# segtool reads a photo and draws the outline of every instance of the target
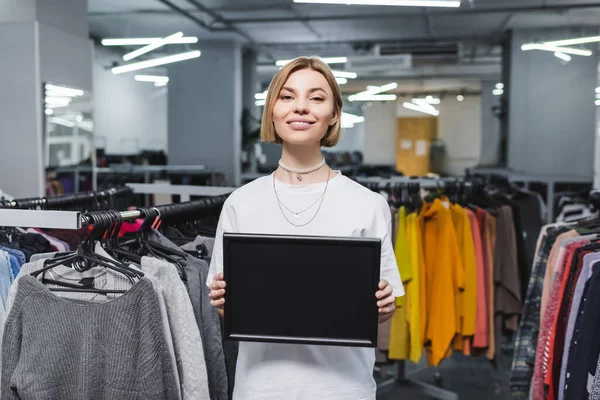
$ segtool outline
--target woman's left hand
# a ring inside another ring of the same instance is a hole
[[[382,323],[388,320],[393,314],[395,310],[395,299],[392,288],[386,280],[381,280],[379,283],[379,290],[376,294],[379,314],[379,323]]]

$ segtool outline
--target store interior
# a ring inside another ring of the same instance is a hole
[[[21,225],[2,212],[11,208],[55,210],[84,213],[112,209],[120,211],[164,205],[164,213],[173,212],[173,227],[183,224],[177,211],[167,211],[167,205],[222,196],[245,184],[272,173],[281,157],[281,145],[260,142],[260,129],[269,84],[281,67],[298,56],[318,56],[332,68],[343,95],[342,134],[336,147],[322,149],[328,165],[369,188],[389,196],[391,207],[412,203],[411,181],[423,192],[444,191],[458,205],[467,197],[507,195],[520,216],[513,214],[514,272],[519,275],[520,322],[539,283],[532,283],[544,224],[597,215],[594,189],[600,189],[600,59],[600,2],[589,0],[407,0],[403,1],[205,0],[0,0],[0,133],[0,227]],[[518,382],[518,353],[524,335],[519,327],[496,338],[495,356],[466,351],[462,344],[437,363],[426,357],[390,356],[389,345],[378,353],[374,374],[378,387],[378,399],[521,399],[540,375],[531,365],[525,390]],[[66,228],[72,226],[65,220],[57,224],[41,223],[34,228]],[[198,223],[185,229],[199,233]],[[214,206],[204,202],[195,211]],[[496,252],[504,250],[497,241]]]

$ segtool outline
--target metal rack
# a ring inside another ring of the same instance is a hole
[[[547,214],[547,223],[554,223],[554,198],[556,183],[588,184],[592,185],[593,177],[589,177],[566,175],[545,175],[529,174],[518,172],[503,168],[472,168],[467,170],[469,176],[480,176],[485,178],[489,184],[494,176],[504,178],[513,183],[522,184],[524,189],[529,190],[530,183],[540,183],[546,185],[546,199],[548,211]]]
[[[190,196],[218,196],[231,193],[237,188],[233,187],[207,186],[176,185],[166,184],[149,184],[127,183],[126,186],[132,189],[136,194],[163,194],[180,195],[180,202],[186,202],[190,200]]]

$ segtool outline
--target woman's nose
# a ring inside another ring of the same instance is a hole
[[[307,100],[297,99],[294,105],[294,112],[301,114],[306,114],[309,112]]]

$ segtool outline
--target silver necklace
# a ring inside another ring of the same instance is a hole
[[[320,199],[320,203],[318,208],[312,218],[307,222],[303,224],[296,224],[290,221],[283,210],[282,206],[288,210],[292,212],[289,208],[285,207],[281,201],[276,190],[275,179],[275,171],[273,174],[273,187],[276,198],[281,212],[283,216],[287,221],[289,223],[294,226],[298,227],[302,227],[307,225],[314,220],[320,210],[323,203],[324,198],[327,191],[328,185],[330,178],[331,169],[329,169],[326,184],[325,189],[323,193],[317,201]],[[298,217],[299,212],[294,216]],[[301,211],[303,212],[307,210]]]
[[[299,169],[290,167],[284,164],[281,160],[280,158],[279,162],[279,166],[283,169],[291,173],[295,174],[298,180],[302,182],[302,175],[308,174],[318,170],[318,169],[322,168],[325,164],[325,158],[323,158],[320,163],[315,166],[305,169]]]

